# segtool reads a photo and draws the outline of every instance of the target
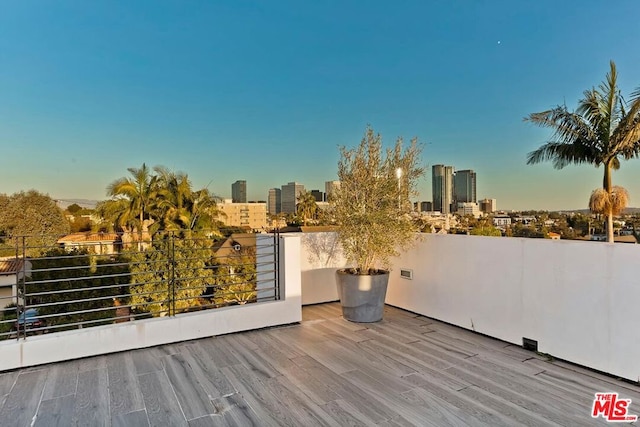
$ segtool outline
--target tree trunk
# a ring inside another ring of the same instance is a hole
[[[604,164],[604,174],[603,187],[607,194],[610,200],[611,198],[611,191],[612,187],[611,180],[611,169],[610,160]],[[610,244],[614,242],[613,227],[613,215],[611,203],[609,203],[609,208],[607,214],[607,240]]]

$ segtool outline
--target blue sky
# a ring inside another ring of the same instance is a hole
[[[602,184],[602,170],[587,166],[570,166],[558,172],[549,165],[526,166],[526,154],[544,142],[550,132],[522,122],[523,116],[564,103],[573,108],[584,91],[604,80],[610,58],[617,62],[622,92],[627,95],[640,85],[640,51],[636,45],[640,3],[635,0],[563,2],[553,1],[269,1],[36,1],[26,0],[0,4],[0,194],[35,188],[56,198],[105,198],[106,185],[127,173],[125,168],[159,164],[188,173],[195,187],[207,186],[219,196],[229,197],[234,180],[246,179],[250,199],[266,199],[268,189],[296,180],[310,189],[323,189],[325,181],[335,179],[339,145],[355,146],[369,123],[391,145],[397,136],[416,137],[425,144],[424,161],[428,166],[443,163],[462,169],[474,169],[478,175],[478,196],[496,198],[500,209],[564,209],[585,208],[590,191]],[[613,181],[629,189],[632,206],[640,206],[640,160],[625,161]],[[431,200],[431,174],[420,183],[421,200]]]

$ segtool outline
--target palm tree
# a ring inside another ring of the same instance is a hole
[[[192,191],[190,183],[186,174],[179,172],[173,172],[163,166],[157,166],[153,168],[156,173],[156,199],[155,203],[158,210],[157,214],[161,223],[161,228],[168,230],[179,230],[184,228],[185,217],[188,206],[188,200],[191,196]]]
[[[624,100],[617,85],[617,75],[615,63],[611,60],[609,73],[597,89],[593,88],[584,92],[584,98],[580,100],[576,112],[570,112],[565,105],[539,113],[533,113],[524,119],[541,127],[551,128],[554,132],[552,138],[539,148],[529,153],[527,157],[527,164],[535,164],[545,161],[552,161],[554,168],[561,169],[570,164],[590,164],[604,167],[603,189],[610,197],[613,189],[610,171],[619,169],[621,158],[626,160],[636,157],[640,154],[640,88],[633,93],[629,103]],[[609,242],[613,242],[613,204],[609,203],[607,207],[607,236]]]
[[[158,219],[161,223],[162,228],[168,230],[211,231],[216,235],[216,220],[219,214],[216,203],[216,198],[207,189],[193,190],[187,174],[179,172],[173,172],[162,166],[155,166],[154,170],[157,178],[156,183],[157,199],[155,204],[158,209]]]
[[[141,168],[127,168],[132,177],[123,177],[116,180],[107,186],[107,194],[114,198],[115,202],[121,209],[117,214],[118,219],[117,223],[125,229],[137,230],[140,243],[143,238],[143,233],[148,233],[148,226],[154,221],[151,215],[155,198],[155,179],[144,162]]]
[[[302,218],[304,226],[311,219],[316,219],[318,211],[318,207],[315,198],[310,191],[306,191],[298,196],[296,208],[296,212],[298,216]]]

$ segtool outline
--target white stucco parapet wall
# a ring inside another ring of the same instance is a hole
[[[301,246],[302,252],[301,256],[302,294],[302,305],[308,305],[339,300],[335,277],[337,268],[346,267],[346,262],[335,232],[315,232],[313,233],[298,233],[301,237]]]
[[[28,339],[0,341],[0,371],[97,355],[153,346],[278,325],[301,322],[300,240],[299,236],[280,236],[280,260],[281,300],[268,302],[229,307],[183,314],[173,317],[156,318],[90,328],[26,337]]]
[[[386,300],[388,304],[485,334],[521,346],[524,338],[537,340],[539,352],[634,381],[640,380],[640,341],[636,335],[640,294],[640,245],[558,240],[426,234],[415,246],[394,261]],[[332,280],[336,268],[343,266],[344,260],[334,256],[322,265],[305,260],[322,259],[322,255],[308,253],[308,243],[303,237],[302,254],[302,302],[308,304],[331,299],[336,285]],[[411,269],[414,277],[410,280],[400,277],[400,269]],[[320,235],[316,241],[326,241]]]

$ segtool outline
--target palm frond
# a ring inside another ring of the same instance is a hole
[[[593,190],[590,196],[588,206],[591,212],[595,214],[607,214],[609,209],[610,200],[609,199],[609,194],[602,188],[598,188]]]
[[[597,166],[600,164],[598,152],[594,152],[593,148],[580,143],[571,144],[562,142],[550,141],[535,150],[528,153],[527,158],[527,164],[534,164],[551,161],[555,169],[561,169],[571,164],[593,164]]]
[[[610,200],[612,212],[615,215],[621,214],[628,205],[629,200],[629,196],[628,191],[624,188],[620,186],[613,186],[610,195]]]
[[[606,215],[610,212],[614,215],[621,214],[628,205],[629,199],[629,195],[626,189],[620,186],[613,186],[610,193],[601,187],[592,192],[589,201],[589,208],[592,213]]]

